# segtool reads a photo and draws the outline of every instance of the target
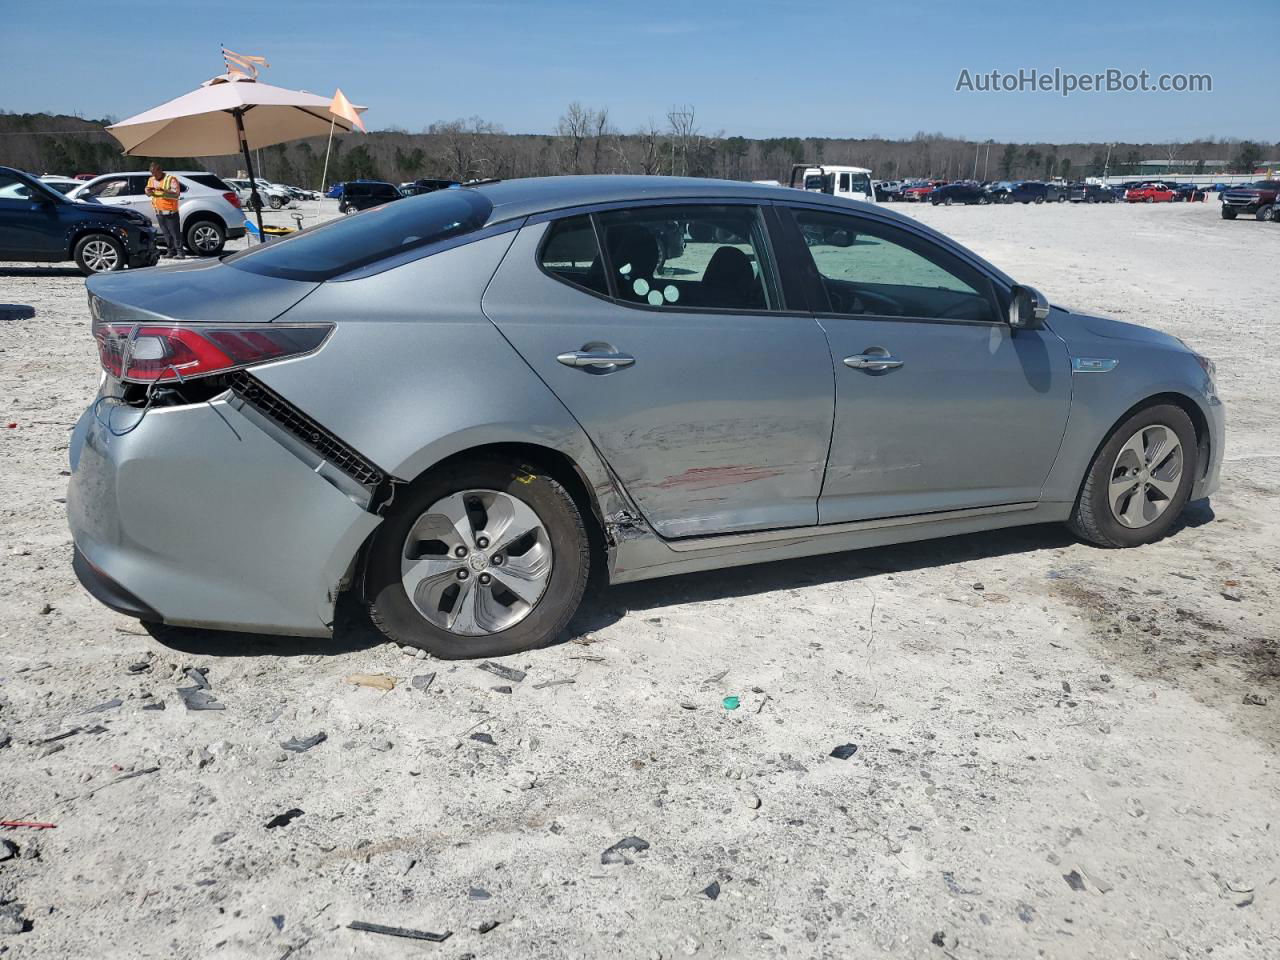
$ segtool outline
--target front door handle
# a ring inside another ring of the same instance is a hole
[[[872,371],[880,371],[899,368],[903,365],[903,361],[895,358],[884,347],[869,347],[863,353],[844,358],[843,363],[851,368]]]
[[[585,349],[559,354],[556,359],[566,366],[604,371],[630,366],[635,363],[635,358],[628,354],[617,352],[609,352]]]

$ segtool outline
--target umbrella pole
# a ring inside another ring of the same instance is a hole
[[[235,117],[239,141],[250,184],[250,202],[255,215],[259,233],[259,242],[264,244],[265,238],[262,217],[262,206],[261,199],[257,191],[250,150],[248,145],[243,122],[243,111],[239,109],[232,111]]]
[[[322,198],[317,200],[316,214],[317,222],[319,218],[322,200],[326,192],[325,187],[327,180],[327,169],[330,156],[334,127],[336,119],[331,115],[331,125],[329,133],[325,159],[323,167],[322,180],[319,192]]]

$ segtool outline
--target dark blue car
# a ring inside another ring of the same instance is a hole
[[[144,214],[126,208],[73,201],[27,173],[0,166],[0,261],[60,262],[74,260],[85,275],[156,264],[159,255],[154,225]]]
[[[956,182],[937,187],[929,196],[929,202],[933,205],[950,205],[954,203],[969,204],[987,204],[990,199],[988,193],[981,184],[974,182]]]

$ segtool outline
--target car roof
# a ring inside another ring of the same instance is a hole
[[[478,184],[466,188],[481,191],[495,206],[489,222],[493,223],[574,207],[632,201],[639,202],[669,199],[741,199],[818,202],[835,200],[827,195],[755,183],[704,178],[628,175],[585,175],[515,179]],[[842,200],[832,205],[845,206],[852,201]]]
[[[719,179],[628,175],[584,175],[519,179],[481,183],[463,187],[481,192],[495,205],[487,223],[493,224],[566,209],[616,203],[670,200],[723,200],[771,201],[829,207],[835,210],[860,213],[899,225],[917,234],[925,234],[981,264],[1008,283],[1013,282],[1004,272],[976,254],[918,220],[893,211],[882,205],[793,188]]]

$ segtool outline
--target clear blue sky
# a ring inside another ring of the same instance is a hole
[[[491,0],[472,4],[370,0],[166,2],[89,4],[79,0],[7,4],[3,14],[4,79],[0,84],[0,108],[124,118],[186,91],[220,70],[219,46],[269,57],[265,80],[326,95],[338,84],[354,102],[367,104],[370,129],[398,126],[416,132],[433,121],[478,115],[513,132],[549,132],[570,100],[608,108],[620,129],[633,132],[651,117],[661,125],[671,105],[693,104],[702,131],[753,136],[909,136],[920,130],[983,139],[1030,141],[1185,140],[1207,135],[1279,140],[1280,0],[1043,3],[982,0],[867,4],[854,0],[738,1]],[[954,90],[960,73],[1056,68],[1077,73],[1116,70],[1212,74],[1212,93],[967,93]]]

